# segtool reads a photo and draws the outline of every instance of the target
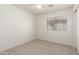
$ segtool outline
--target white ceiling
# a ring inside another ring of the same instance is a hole
[[[44,8],[39,9],[35,6],[37,6],[37,4],[17,4],[13,5],[23,9],[35,14],[37,14],[37,15],[46,13],[51,12],[57,11],[63,9],[73,7],[73,4],[53,4],[53,7],[49,7],[49,4],[39,4]]]

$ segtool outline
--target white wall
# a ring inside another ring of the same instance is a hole
[[[14,47],[25,42],[27,42],[31,40],[35,39],[35,34],[34,36],[35,33],[34,32],[35,26],[34,28],[35,24],[34,21],[35,23],[34,15],[22,9],[9,5],[0,5],[0,51],[4,50],[8,48]]]
[[[75,31],[76,30],[72,28],[76,28],[72,26],[74,26],[74,22],[72,21],[76,18],[73,18],[74,14],[73,16],[73,9],[71,8],[67,8],[69,9],[65,9],[58,11],[46,14],[41,15],[37,17],[37,39],[40,39],[49,41],[63,44],[71,46],[76,47],[76,40],[74,35],[73,35]],[[47,18],[50,17],[56,17],[57,16],[66,16],[67,18],[67,23],[68,21],[67,25],[67,29],[68,29],[66,33],[66,31],[62,31],[61,33],[61,31],[57,31],[51,32],[52,31],[47,31]],[[73,37],[74,37],[74,38],[73,39]]]
[[[79,7],[77,8],[76,17],[76,26],[77,34],[76,32],[77,36],[77,43],[78,55],[79,53]]]
[[[72,27],[73,25],[72,29],[73,33],[72,31],[73,38],[72,36],[74,43],[74,44],[77,49],[77,41],[76,30],[76,15],[74,11],[72,12],[74,12],[73,15],[73,22]]]

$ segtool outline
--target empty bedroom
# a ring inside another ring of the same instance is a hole
[[[79,53],[79,27],[78,29],[79,25],[79,5],[77,4],[0,4],[0,55],[78,55]]]

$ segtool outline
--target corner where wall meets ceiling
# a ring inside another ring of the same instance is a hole
[[[73,7],[73,4],[14,4],[16,5],[12,5],[20,8],[21,8],[30,12],[37,15],[43,14],[56,11],[61,10],[66,8],[70,8]]]

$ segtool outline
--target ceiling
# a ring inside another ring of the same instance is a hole
[[[73,4],[15,4],[14,6],[21,8],[30,12],[37,15],[42,14],[43,14],[56,11],[67,8],[73,7]],[[41,8],[37,8],[37,5],[41,5],[43,7]]]

